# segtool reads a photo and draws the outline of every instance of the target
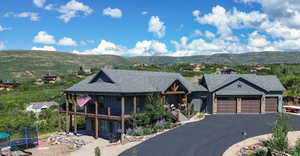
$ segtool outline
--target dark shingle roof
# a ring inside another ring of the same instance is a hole
[[[162,92],[166,90],[173,82],[177,80],[181,82],[186,88],[189,92],[200,91],[208,91],[204,87],[192,84],[182,76],[178,73],[160,72],[139,71],[133,70],[124,70],[106,69],[102,69],[97,75],[93,75],[65,90],[66,91],[71,91],[94,92],[131,93],[154,92]],[[111,82],[99,79],[101,74],[105,75],[114,82]]]
[[[284,91],[285,89],[279,80],[275,75],[265,75],[245,74],[205,74],[204,76],[205,82],[206,80],[207,87],[210,92],[212,92],[221,87],[225,85],[238,79],[243,79],[267,91]]]

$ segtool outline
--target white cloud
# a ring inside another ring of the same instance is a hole
[[[48,46],[38,47],[33,46],[35,47],[32,47],[32,50],[37,50],[50,51],[56,51],[56,48],[52,46]]]
[[[64,5],[60,6],[60,8],[58,10],[59,14],[60,12],[61,14],[59,17],[59,19],[61,19],[65,22],[67,23],[68,22],[73,18],[79,16],[80,12],[84,14],[82,15],[86,15],[84,16],[91,14],[93,11],[90,7],[82,3],[75,0],[70,0],[69,2]]]
[[[53,4],[49,4],[45,6],[44,9],[49,10],[54,10],[55,9]]]
[[[277,21],[272,22],[268,21],[265,21],[259,28],[263,31],[264,31],[273,36],[273,37],[277,37],[285,39],[296,39],[300,38],[300,29],[292,28],[290,28],[281,23]]]
[[[256,31],[252,32],[249,36],[248,41],[249,42],[248,45],[252,47],[258,47],[256,48],[266,47],[269,43],[269,41],[267,41],[266,36],[260,34]]]
[[[203,55],[209,55],[219,53],[237,53],[246,52],[248,51],[247,46],[239,43],[240,42],[234,41],[227,41],[220,38],[213,39],[212,41],[207,41],[203,39],[202,38],[193,40],[189,42],[189,40],[186,36],[182,36],[179,42],[177,41],[171,41],[171,42],[175,47],[176,51],[174,52],[168,53],[169,55],[174,56],[182,56]]]
[[[127,52],[130,54],[141,56],[146,56],[163,55],[168,53],[168,52],[167,48],[165,44],[158,41],[152,40],[145,40],[143,41],[138,41],[133,49],[131,49]]]
[[[236,10],[238,9],[234,9],[232,10],[227,12],[224,8],[218,5],[214,7],[213,7],[211,13],[200,16],[200,12],[198,11],[194,11],[193,14],[195,18],[196,21],[201,24],[207,24],[215,26],[218,30],[218,34],[221,35],[222,38],[226,40],[235,40],[237,39],[233,36],[232,29],[239,29],[253,27],[259,26],[261,23],[267,19],[267,15],[259,12],[258,11],[254,11],[247,13]]]
[[[4,42],[0,42],[0,50],[4,49],[5,47],[5,46]]]
[[[64,37],[58,41],[59,46],[60,45],[67,46],[77,46],[77,42],[75,41],[71,38],[67,37]]]
[[[206,30],[204,34],[205,37],[209,39],[211,39],[215,38],[215,34],[207,30]]]
[[[111,42],[105,40],[101,40],[100,44],[97,47],[93,49],[89,49],[82,52],[75,50],[72,52],[76,54],[80,54],[97,55],[105,54],[110,55],[124,55],[127,50],[127,49],[121,46],[115,44]]]
[[[16,13],[12,12],[8,12],[4,14],[4,17],[9,18],[9,17],[22,18],[28,18],[32,21],[38,21],[39,19],[40,18],[38,13],[32,12],[26,12]]]
[[[42,8],[43,7],[45,2],[47,1],[45,0],[33,0],[34,5],[37,7]]]
[[[193,16],[197,17],[201,15],[200,14],[201,12],[199,10],[195,10],[192,12]]]
[[[203,35],[203,33],[198,29],[196,29],[192,35],[194,37],[198,37]]]
[[[107,16],[111,16],[113,18],[121,18],[122,16],[122,11],[120,9],[116,8],[113,9],[109,7],[107,8],[105,8],[102,13],[103,13],[103,15]]]
[[[3,31],[10,30],[12,28],[5,27],[0,25],[0,32]]]
[[[80,40],[80,45],[83,45],[84,46],[88,44],[92,44],[95,43],[95,40],[82,40],[81,42]]]
[[[55,41],[54,36],[51,35],[44,31],[39,31],[41,32],[37,32],[39,33],[34,37],[33,42],[35,43],[50,44],[55,44]]]
[[[106,54],[117,55],[144,56],[164,55],[168,54],[167,46],[163,43],[159,42],[160,41],[150,40],[138,41],[132,49],[119,45],[115,44],[115,43],[104,40],[101,40],[100,44],[95,48],[93,49],[89,49],[81,52],[77,50],[73,50],[73,53],[78,54],[98,55]]]
[[[160,21],[159,17],[157,16],[152,16],[149,21],[148,27],[148,31],[153,33],[159,38],[161,38],[165,36],[166,27],[164,23],[165,22]]]
[[[145,15],[146,15],[150,12],[147,11],[144,11],[140,14]]]

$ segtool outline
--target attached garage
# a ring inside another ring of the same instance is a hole
[[[236,98],[232,97],[218,97],[217,100],[217,113],[236,113],[237,111],[237,102]]]
[[[278,98],[276,97],[266,97],[265,106],[265,112],[277,112],[278,104]]]
[[[260,113],[261,111],[261,102],[260,98],[242,98],[241,107],[241,113]]]

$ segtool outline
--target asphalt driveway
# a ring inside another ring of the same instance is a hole
[[[247,138],[264,134],[271,133],[273,123],[276,118],[276,114],[265,114],[261,115],[208,115],[204,120],[197,122],[189,123],[170,131],[152,138],[120,154],[122,156],[132,156],[134,150],[138,156],[203,156],[221,156],[222,154],[227,148],[236,143]],[[300,116],[290,115],[290,120],[294,130],[300,130]]]

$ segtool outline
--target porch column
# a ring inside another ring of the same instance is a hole
[[[278,109],[277,107],[278,111],[278,112],[282,112],[283,102],[283,98],[281,94],[279,97],[278,95]]]
[[[217,113],[217,99],[215,95],[216,94],[212,94],[212,113],[215,114]]]
[[[264,95],[262,95],[261,100],[261,113],[265,113],[265,104],[266,100],[264,99],[266,99]]]
[[[84,111],[86,115],[87,113],[87,104],[84,105]]]
[[[185,101],[187,114],[188,118],[190,115],[189,106],[188,101],[187,94],[185,94],[184,99],[185,97]]]
[[[66,94],[66,102],[65,100],[66,104],[66,132],[69,133],[70,129],[70,125],[69,110],[69,96],[70,95]]]
[[[133,101],[133,113],[136,114],[137,112],[137,98],[138,97],[134,96]]]
[[[237,113],[241,113],[241,105],[242,101],[241,97],[239,97],[235,100],[237,100]]]
[[[76,116],[77,110],[77,99],[76,101],[77,97],[78,96],[74,96],[73,103],[74,101],[74,113],[75,111],[74,116],[74,133],[77,134],[77,114]]]
[[[125,125],[125,121],[124,117],[125,111],[125,98],[126,97],[122,96],[121,101],[121,143],[123,143],[124,139]]]
[[[98,139],[99,135],[99,126],[98,123],[99,125],[98,118],[98,100],[96,96],[94,97],[95,99],[95,138]]]
[[[69,128],[70,126],[70,131],[73,131],[73,117],[72,119],[73,115],[71,113],[69,116],[70,124]],[[73,100],[72,102],[73,95],[70,95],[70,102],[72,103],[69,103],[70,105],[71,112],[73,112]],[[69,111],[70,111],[70,110],[69,109]]]

